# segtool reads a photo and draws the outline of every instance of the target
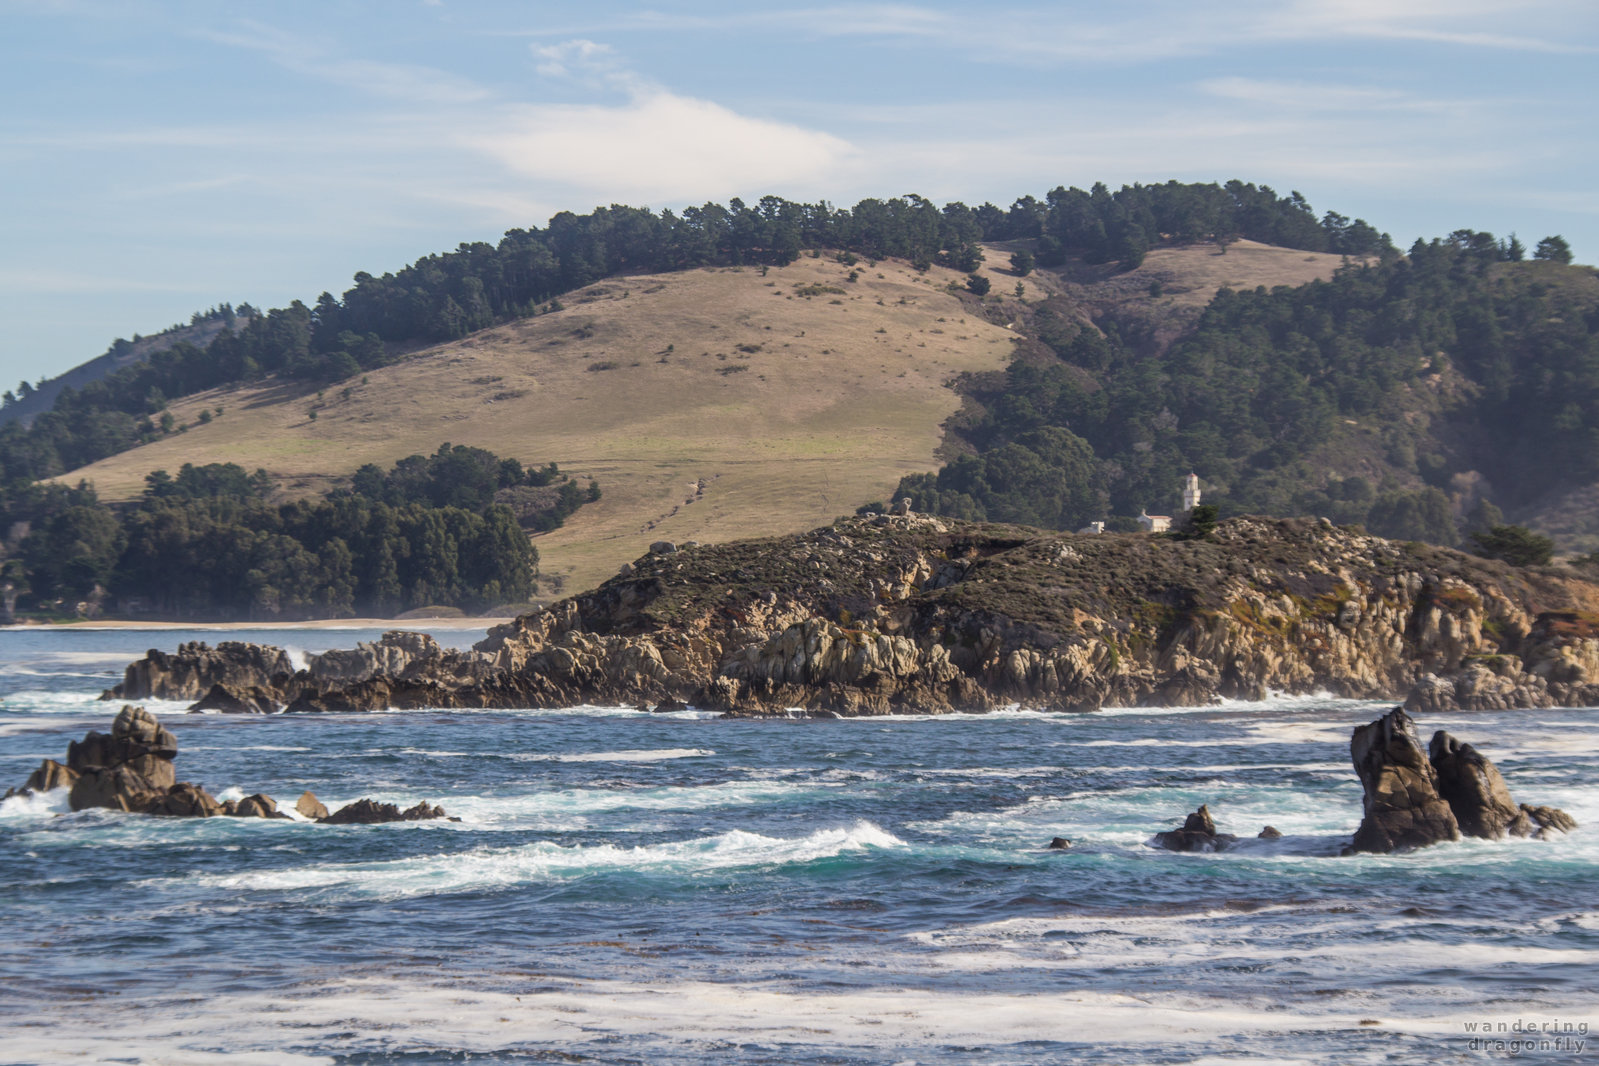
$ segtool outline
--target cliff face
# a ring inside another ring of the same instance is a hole
[[[495,629],[471,652],[374,658],[371,671],[350,660],[312,665],[276,689],[279,700],[298,710],[431,706],[562,706],[587,702],[688,704],[750,715],[796,707],[846,714],[990,709],[1013,703],[1045,709],[1204,703],[1219,697],[1260,698],[1269,690],[1393,699],[1428,710],[1599,703],[1599,587],[1552,569],[1521,569],[1425,545],[1396,543],[1306,520],[1234,519],[1201,541],[1126,535],[1049,534],[1017,527],[888,516],[843,520],[808,534],[651,554],[596,589]],[[136,663],[119,698],[200,696],[202,691],[138,692]]]

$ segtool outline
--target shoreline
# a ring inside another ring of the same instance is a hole
[[[381,619],[361,618],[309,620],[292,622],[185,622],[110,620],[88,620],[64,623],[17,624],[0,627],[0,632],[69,631],[135,631],[200,630],[233,631],[256,630],[353,630],[372,629],[401,630],[422,628],[455,630],[488,629],[514,620],[514,616],[509,617]]]

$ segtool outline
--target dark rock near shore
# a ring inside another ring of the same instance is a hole
[[[216,817],[227,813],[223,804],[218,801],[198,786],[187,783],[178,783],[155,798],[143,809],[143,813],[177,817]]]
[[[1499,839],[1504,837],[1541,835],[1545,827],[1567,832],[1577,823],[1558,808],[1530,806],[1516,803],[1498,770],[1490,760],[1473,747],[1441,730],[1435,733],[1429,745],[1429,757],[1438,779],[1438,791],[1448,803],[1464,835],[1488,839]]]
[[[1396,708],[1378,720],[1355,729],[1351,741],[1351,757],[1364,789],[1363,819],[1346,853],[1389,853],[1460,839],[1460,828],[1448,802],[1438,792],[1436,774],[1426,752],[1422,748],[1413,723],[1401,708]]]
[[[278,811],[276,801],[268,796],[258,793],[239,800],[228,812],[232,817],[287,818],[289,816]]]
[[[191,713],[214,711],[223,713],[256,714],[273,714],[280,709],[272,693],[255,686],[242,689],[236,689],[217,682],[203,697],[187,709]]]
[[[1067,838],[1057,836],[1052,839],[1047,846],[1047,850],[1069,850],[1072,846],[1072,841]]]
[[[77,779],[79,775],[67,766],[50,759],[45,759],[39,768],[31,774],[24,786],[26,791],[50,791],[57,788],[70,787]]]
[[[1281,831],[1270,825],[1266,825],[1257,835],[1257,839],[1272,840],[1281,839],[1283,835]]]
[[[442,819],[449,817],[441,807],[428,805],[425,801],[403,811],[394,804],[379,803],[370,799],[363,798],[345,806],[334,813],[319,819],[319,823],[335,825],[360,824],[375,824],[393,822],[409,822]]]
[[[1157,845],[1168,850],[1180,852],[1204,852],[1221,851],[1239,839],[1233,834],[1219,834],[1216,830],[1207,805],[1202,805],[1193,813],[1188,815],[1181,829],[1167,831],[1156,834],[1154,841]]]

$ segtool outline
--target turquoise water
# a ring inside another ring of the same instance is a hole
[[[1336,857],[1359,820],[1361,790],[1347,762],[1348,731],[1386,708],[1341,700],[1282,699],[1206,709],[847,720],[723,721],[693,711],[655,716],[617,708],[257,717],[183,714],[181,704],[147,703],[179,737],[178,775],[225,797],[265,791],[289,805],[306,788],[332,807],[359,797],[440,803],[461,822],[358,827],[246,820],[166,820],[97,811],[68,814],[62,792],[0,804],[0,1062],[1115,1063],[1581,1061],[1597,1055],[1582,1028],[1599,1021],[1599,710],[1459,713],[1420,723],[1449,729],[1494,757],[1518,799],[1566,807],[1583,827],[1560,841],[1463,842],[1400,857]],[[145,648],[219,636],[197,632],[45,632],[0,631],[0,782],[14,784],[89,728],[105,729],[117,705],[95,700]],[[1174,855],[1147,845],[1201,802],[1244,844],[1220,855]],[[228,633],[312,652],[377,636],[376,631]],[[1473,1045],[1484,1023],[1505,1028],[1503,1049]],[[481,634],[437,630],[441,642],[463,647]],[[1076,841],[1069,853],[1042,849],[1057,834]],[[1286,834],[1276,842],[1252,839],[1265,823]]]

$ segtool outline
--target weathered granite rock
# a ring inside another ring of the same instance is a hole
[[[1376,699],[1409,693],[1412,706],[1431,710],[1599,702],[1599,586],[1572,576],[1485,560],[1440,548],[1392,542],[1306,520],[1241,517],[1224,521],[1204,540],[1170,540],[1115,534],[1088,537],[908,515],[849,519],[800,535],[644,555],[605,584],[494,629],[470,652],[447,651],[400,634],[355,651],[318,656],[309,669],[257,686],[277,702],[299,711],[379,710],[389,707],[554,707],[590,703],[660,706],[675,701],[739,716],[782,715],[797,707],[846,715],[987,710],[1012,704],[1053,711],[1259,698],[1268,690]],[[200,665],[152,659],[129,676],[200,674]],[[239,695],[239,670],[216,669],[193,699],[218,682]],[[275,663],[276,648],[256,656]]]
[[[46,758],[39,767],[30,775],[24,787],[27,791],[49,791],[59,788],[71,786],[79,776],[77,772],[62,764]]]
[[[1429,745],[1429,757],[1437,777],[1439,792],[1449,804],[1464,835],[1489,839],[1500,839],[1506,836],[1539,836],[1546,826],[1562,831],[1575,827],[1575,822],[1565,812],[1549,807],[1533,807],[1515,802],[1500,773],[1491,761],[1472,746],[1441,730],[1435,733]]]
[[[1270,825],[1266,825],[1257,835],[1257,839],[1272,840],[1281,839],[1283,835],[1281,831]]]
[[[279,648],[242,642],[225,641],[212,648],[204,642],[183,643],[173,655],[152,648],[144,658],[128,665],[123,681],[102,695],[102,699],[145,699],[197,700],[219,683],[234,691],[256,688],[270,692],[285,683],[296,673],[287,653]]]
[[[1072,841],[1067,838],[1057,836],[1052,839],[1047,846],[1047,850],[1069,850],[1072,846]]]
[[[197,785],[181,782],[155,797],[142,811],[147,814],[177,817],[215,817],[226,813],[224,806]]]
[[[90,731],[82,740],[68,743],[67,768],[78,776],[72,781],[69,804],[74,811],[96,806],[130,811],[141,810],[176,782],[173,760],[177,752],[177,741],[145,708],[125,705],[114,719],[111,735]]]
[[[1238,839],[1235,835],[1217,833],[1207,805],[1201,805],[1195,812],[1187,816],[1181,829],[1166,831],[1156,834],[1154,840],[1157,845],[1168,850],[1182,852],[1202,852],[1221,851]]]
[[[371,824],[444,819],[448,817],[442,807],[428,805],[425,801],[403,811],[394,804],[379,803],[370,799],[363,798],[345,806],[334,813],[319,819],[322,824]]]
[[[272,693],[257,687],[235,689],[218,682],[210,688],[205,695],[188,708],[189,713],[212,711],[234,714],[273,714],[280,709]]]
[[[430,635],[397,630],[386,632],[377,642],[360,642],[354,650],[332,650],[311,658],[308,672],[312,681],[319,684],[331,682],[356,683],[378,676],[400,677],[414,664],[440,658],[444,651]]]
[[[329,812],[326,806],[320,802],[312,792],[305,790],[296,802],[295,809],[302,816],[312,820],[319,820],[328,816]]]
[[[1567,833],[1577,829],[1577,822],[1569,814],[1560,809],[1547,806],[1536,806],[1523,803],[1520,807],[1521,812],[1540,827],[1535,835],[1542,837],[1551,832]]]
[[[236,817],[287,818],[288,816],[278,811],[276,801],[264,794],[257,793],[239,800],[228,813]]]
[[[1438,792],[1435,772],[1416,734],[1414,724],[1401,708],[1396,708],[1378,720],[1354,730],[1351,742],[1351,757],[1364,789],[1363,819],[1346,853],[1389,853],[1460,839],[1460,829],[1448,802]]]

